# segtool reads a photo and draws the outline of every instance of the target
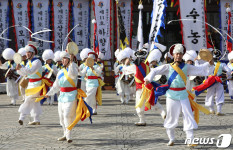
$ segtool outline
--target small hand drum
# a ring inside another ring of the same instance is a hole
[[[85,64],[89,67],[93,67],[94,65],[94,59],[91,58],[87,58],[85,62]]]
[[[197,77],[195,76],[189,76],[189,80],[191,80],[191,81],[195,79]]]
[[[22,61],[22,57],[19,53],[15,53],[13,57],[13,59],[16,64],[20,64]]]
[[[163,76],[161,75],[156,75],[153,80],[156,81],[161,80],[159,79]]]
[[[69,42],[67,45],[66,49],[69,54],[74,54],[76,56],[77,55],[79,50],[77,44],[73,42]]]
[[[201,49],[198,55],[198,59],[199,58],[203,60],[208,62],[212,60],[213,59],[213,55],[211,53],[208,49]]]

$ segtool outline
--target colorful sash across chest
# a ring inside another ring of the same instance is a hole
[[[149,84],[145,86],[144,85],[144,79],[149,72],[150,69],[148,65],[144,63],[141,63],[140,65],[135,68],[137,69],[136,72],[135,78],[136,84],[136,88],[139,89],[143,88],[142,89],[141,97],[138,104],[136,104],[136,108],[140,107],[141,108],[145,100],[145,111],[151,109],[151,104],[152,106],[156,104],[157,100],[155,100],[155,89],[161,85],[155,82],[152,82]]]
[[[195,95],[190,92],[191,91],[186,90],[188,94],[189,101],[192,109],[194,112],[194,118],[197,124],[199,123],[199,111],[201,111],[206,114],[210,114],[209,110],[202,106],[198,104],[194,101]],[[186,86],[186,81],[187,81],[186,77],[183,71],[176,65],[172,65],[173,69],[179,74],[185,83]]]
[[[136,81],[136,89],[142,89],[142,85],[144,82],[144,78],[145,78],[148,73],[149,75],[150,70],[149,66],[147,64],[143,63],[142,63],[138,66],[136,66],[135,83]]]
[[[35,73],[40,77],[37,79],[29,79],[29,82],[36,82],[41,80],[41,86],[40,86],[33,88],[27,89],[25,90],[26,96],[34,95],[35,94],[39,92],[40,92],[41,97],[36,98],[35,102],[38,102],[42,100],[46,94],[48,90],[48,87],[51,87],[53,83],[46,78],[43,78],[41,74],[38,72]],[[30,61],[29,59],[28,64],[31,69],[32,65],[32,62],[36,60],[38,58],[34,58]]]
[[[76,116],[75,120],[71,123],[67,129],[70,130],[81,120],[82,121],[89,117],[89,118],[92,124],[92,118],[91,120],[92,113],[92,109],[83,99],[83,97],[86,97],[86,93],[80,89],[77,89],[75,82],[68,76],[68,69],[63,68],[63,74],[62,72],[60,76],[59,74],[59,79],[64,76],[65,76],[66,80],[72,85],[72,87],[68,87],[68,88],[72,88],[72,90],[77,90],[77,93],[78,105],[76,109]],[[65,90],[64,92],[66,92]]]
[[[195,90],[195,95],[197,96],[201,94],[202,92],[211,87],[216,83],[222,83],[221,78],[220,80],[221,76],[217,76],[217,73],[220,66],[220,62],[217,62],[216,67],[215,65],[214,75],[210,75],[203,83],[204,84],[198,85],[200,86],[193,87],[193,90]]]
[[[163,85],[156,88],[155,92],[155,96],[157,100],[159,96],[165,95],[167,90],[170,88],[171,84],[178,74],[175,70],[171,75],[168,80],[168,84],[167,85]],[[185,63],[181,63],[179,66],[176,67],[181,69],[179,70],[182,70],[185,65]],[[175,64],[171,64],[171,66],[175,66]],[[185,82],[187,81],[185,80],[184,80]]]

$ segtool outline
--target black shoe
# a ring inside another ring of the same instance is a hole
[[[69,143],[71,143],[73,141],[70,139],[66,141]]]
[[[20,120],[17,122],[21,125],[23,125],[23,121],[21,120]]]

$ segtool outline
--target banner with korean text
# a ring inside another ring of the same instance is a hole
[[[99,56],[104,60],[108,60],[112,58],[111,49],[111,0],[94,0],[93,2],[94,6],[93,7],[97,24],[97,32],[99,48]]]
[[[220,0],[220,6],[221,22],[220,27],[225,38],[227,39],[227,35],[224,33],[228,33],[228,17],[229,17],[227,12],[226,11],[226,10],[228,6],[231,10],[231,16],[233,16],[233,1],[231,0]],[[221,50],[224,51],[226,50],[226,41],[222,38],[221,37],[222,42],[221,40]],[[231,17],[231,35],[229,36],[233,37],[233,17]]]
[[[8,16],[9,12],[8,1],[6,0],[0,0],[0,33],[1,33],[6,29],[8,28],[9,22],[9,14]],[[2,53],[2,52],[6,47],[7,49],[7,40],[1,39],[0,40],[0,53]],[[4,38],[8,38],[8,31],[7,31],[1,36]]]
[[[16,48],[19,48],[17,49],[24,47],[26,45],[30,38],[29,32],[26,28],[30,27],[29,26],[28,9],[29,1],[27,0],[12,0],[13,6],[14,24],[12,25],[16,25],[15,29],[16,31],[16,35],[17,41]]]
[[[54,14],[53,12],[54,18],[54,42],[55,46],[54,48],[54,52],[59,50],[62,51],[62,46],[64,51],[65,49],[68,41],[68,37],[65,41],[65,39],[68,33],[68,28],[69,10],[69,0],[53,0],[53,6]]]
[[[152,19],[151,23],[151,27],[149,37],[149,43],[151,46],[153,42],[159,43],[157,42],[160,42],[158,40],[158,36],[162,36],[162,33],[161,35],[160,29],[161,27],[165,28],[164,19],[165,21],[165,13],[166,15],[165,9],[167,5],[167,4],[166,0],[154,0],[153,5]]]
[[[132,1],[130,0],[118,0],[118,4],[120,8],[122,17],[124,24],[126,35],[127,38],[130,44],[131,47],[131,41],[132,37],[131,39],[132,33]]]
[[[78,46],[79,50],[80,53],[82,49],[89,47],[90,26],[90,12],[89,1],[87,0],[73,0],[73,8],[72,6],[74,20],[73,25],[73,27],[75,27],[73,32],[74,34],[73,39]]]
[[[181,28],[182,32],[183,44],[186,46],[187,50],[194,50],[198,51],[203,48],[207,48],[206,26],[205,23],[205,0],[179,0],[180,10],[180,18],[183,19],[188,19],[186,20],[181,21]]]
[[[33,7],[32,10],[33,13],[32,18],[33,19],[32,21],[33,23],[32,30],[34,33],[42,30],[46,28],[47,29],[49,29],[49,0],[42,0],[44,1],[38,0],[32,0]],[[36,40],[39,44],[39,49],[44,50],[50,48],[48,42],[45,42],[40,40]],[[49,32],[41,32],[43,33],[36,34],[35,37],[37,37],[41,39],[49,41]],[[40,51],[39,53],[41,53]]]

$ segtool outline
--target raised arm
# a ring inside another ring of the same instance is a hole
[[[187,67],[188,71],[187,69],[187,74],[191,76],[208,76],[208,72],[210,67],[211,67],[208,62],[205,63],[197,66],[191,65],[188,64],[188,69]]]
[[[144,81],[147,81],[152,82],[156,74],[157,75],[168,75],[169,71],[169,65],[171,64],[165,64],[163,65],[162,65],[158,67],[151,69],[150,73],[144,78]]]
[[[31,68],[23,67],[19,70],[17,70],[17,72],[18,74],[23,76],[31,74],[35,74],[37,71],[38,73],[38,71],[42,66],[42,64],[40,60],[38,59],[32,62],[32,67]]]
[[[77,66],[73,61],[69,66],[68,72],[68,76],[72,78],[72,79],[76,79],[78,75],[78,71]]]

